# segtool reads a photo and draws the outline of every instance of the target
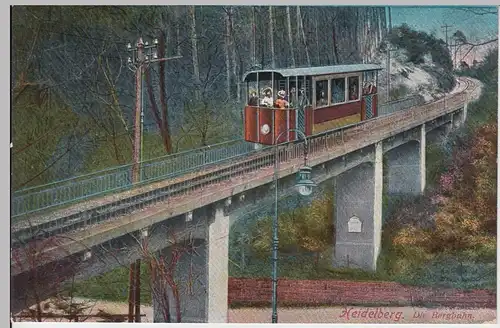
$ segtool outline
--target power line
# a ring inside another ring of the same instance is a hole
[[[113,41],[111,38],[107,39],[85,36],[77,34],[60,31],[54,31],[54,30],[42,27],[39,27],[39,29],[51,34],[57,34],[65,36],[70,36],[86,40],[96,41],[100,41],[106,43],[110,43],[110,41],[112,41],[116,44],[123,45],[123,49],[130,41],[129,38],[121,37],[117,42],[115,37]],[[186,42],[179,42],[178,39],[175,45],[176,46],[177,46]],[[16,27],[25,27],[20,25]]]
[[[26,144],[22,147],[13,153],[12,156],[16,155],[25,151],[32,146],[36,144],[41,141],[51,133],[55,129],[50,129],[45,133],[32,142]],[[97,142],[103,142],[109,139],[105,137],[100,138],[92,139],[92,141]],[[113,136],[116,137],[120,137],[125,136],[130,134],[130,132],[124,132]],[[142,125],[146,127],[151,126],[155,126],[159,125],[155,122],[153,123],[144,124]],[[129,126],[126,128],[132,129],[133,127],[134,126]],[[62,125],[60,125],[55,128],[56,130],[57,128]]]
[[[31,178],[27,181],[21,184],[15,188],[16,190],[28,184],[47,171],[58,162],[73,149],[77,146],[81,144],[85,141],[85,137],[92,131],[89,128],[83,135],[79,137],[79,140],[69,147],[64,145],[54,151],[55,152],[61,149],[66,148],[63,154],[59,156],[51,163],[47,166],[40,172]],[[91,140],[93,142],[103,142],[108,140],[108,138],[105,137]],[[130,134],[130,132],[125,132],[113,136],[116,137],[114,138],[125,136]],[[145,126],[156,125],[156,123],[149,123]]]
[[[27,149],[41,141],[46,137],[52,132],[55,130],[59,130],[59,127],[64,126],[62,125],[67,123],[68,122],[63,122],[59,124],[54,128],[48,130],[40,136],[36,138],[34,138],[35,140],[26,144],[18,150],[16,151],[12,154],[13,156],[19,153],[23,152]]]
[[[97,54],[94,52],[89,52],[83,51],[76,49],[64,49],[64,52],[68,52],[76,54],[81,54],[94,56]],[[117,56],[107,55],[102,55],[101,53],[101,57],[106,58],[112,59],[123,60],[123,58]],[[17,49],[14,48],[13,52],[18,53],[30,53],[32,52],[28,51]],[[52,51],[57,52],[57,49],[44,49],[41,51],[45,52],[49,52]]]
[[[89,134],[91,130],[89,128],[80,139],[80,140],[76,142],[70,147],[68,147],[66,151],[52,162],[52,163],[47,166],[40,172],[28,180],[21,184],[15,187],[17,188],[14,189],[19,189],[26,185],[47,171],[53,166],[62,158],[72,149],[82,142],[83,142],[85,136]]]

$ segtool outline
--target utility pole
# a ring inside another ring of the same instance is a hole
[[[144,116],[143,105],[142,101],[143,95],[143,74],[151,62],[158,57],[157,55],[158,39],[153,40],[153,45],[149,45],[147,41],[144,43],[142,38],[139,38],[134,49],[129,42],[127,46],[128,50],[132,53],[132,57],[128,58],[129,69],[135,72],[136,97],[134,121],[134,133],[133,156],[133,168],[132,175],[133,183],[140,182],[139,165],[142,159],[141,155],[142,151],[141,143],[142,139],[142,128]],[[148,51],[147,55],[144,53]]]
[[[391,56],[391,51],[394,51],[398,49],[392,48],[391,47],[390,42],[389,44],[388,42],[388,47],[386,51],[387,53],[387,93],[387,97],[386,102],[390,102],[390,78],[391,74],[390,76]]]
[[[457,59],[457,53],[458,49],[457,48],[457,40],[454,40],[454,68],[458,68],[459,64],[458,66]]]
[[[389,25],[388,27],[389,33],[392,32],[392,21],[391,12],[391,8],[390,6],[386,7],[388,8],[388,25]]]
[[[452,26],[445,24],[445,25],[440,27],[445,30],[445,40],[446,46],[448,50],[451,53],[448,42],[448,29],[452,27]]]
[[[141,260],[137,258],[135,265],[135,284],[134,288],[135,292],[134,299],[135,297],[135,322],[141,322],[140,309],[140,285],[141,265]]]
[[[146,41],[144,43],[142,37],[138,39],[135,49],[129,42],[127,46],[128,51],[132,53],[132,57],[128,57],[128,65],[130,70],[135,73],[136,99],[134,121],[133,167],[132,174],[133,183],[139,183],[142,179],[142,167],[141,163],[143,159],[143,135],[144,117],[143,94],[143,77],[150,64],[167,60],[181,58],[180,53],[176,56],[168,58],[158,58],[158,39],[154,39],[152,46]],[[128,318],[129,322],[133,322],[134,318],[134,303],[135,305],[135,318],[136,322],[140,322],[140,270],[141,263],[138,259],[135,263],[130,264],[129,285],[129,309]]]
[[[143,151],[142,143],[143,141],[143,126],[144,120],[143,97],[143,77],[150,64],[169,60],[181,58],[179,54],[175,56],[167,58],[158,58],[158,39],[154,39],[151,46],[147,41],[144,43],[142,38],[139,38],[134,49],[130,43],[127,45],[128,51],[132,52],[132,57],[128,58],[129,69],[135,73],[136,97],[134,124],[134,136],[133,159],[133,170],[132,175],[133,183],[141,182],[140,168],[141,168],[140,164],[143,159],[142,155]]]

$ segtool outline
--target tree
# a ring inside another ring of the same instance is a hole
[[[57,314],[62,310],[72,321],[81,314],[90,307],[88,302],[75,302],[71,293],[75,275],[79,268],[79,263],[72,258],[59,261],[46,251],[55,248],[60,249],[60,255],[69,256],[68,252],[64,249],[62,238],[55,237],[41,238],[37,237],[38,231],[31,239],[21,243],[21,246],[11,251],[11,267],[16,274],[11,282],[11,286],[15,291],[11,303],[19,303],[14,306],[26,308],[18,314],[19,316],[40,322]],[[66,289],[65,283],[69,278],[71,282],[69,289],[69,297],[64,295]],[[56,298],[47,302],[46,298],[55,294]]]
[[[269,28],[270,51],[271,59],[271,68],[275,68],[276,66],[275,54],[274,35],[275,26],[273,14],[273,7],[269,5],[269,20],[268,24]]]
[[[199,227],[195,225],[187,228],[181,232],[176,229],[172,230],[167,233],[166,243],[169,247],[167,252],[162,251],[158,252],[158,246],[155,240],[148,236],[140,240],[136,238],[136,246],[139,245],[141,260],[146,264],[148,272],[148,279],[146,282],[151,292],[155,309],[161,311],[160,315],[164,322],[182,322],[181,298],[192,293],[194,282],[197,279],[195,271],[201,268],[194,268],[193,257],[200,256],[198,249],[200,246],[193,237],[194,234]],[[178,275],[178,266],[181,260],[185,260],[189,259],[190,262],[186,281],[181,281]],[[174,309],[176,315],[171,315]],[[165,244],[165,239],[161,241]],[[173,309],[170,307],[173,303]],[[151,231],[157,234],[158,232]]]
[[[493,43],[498,41],[498,37],[483,41],[484,42],[474,43],[468,42],[464,34],[459,31],[456,31],[461,33],[459,36],[459,46],[461,47],[467,45],[471,46],[464,56],[459,60],[461,61],[475,48],[481,46]],[[492,15],[498,15],[498,9],[479,7],[476,8],[472,7],[467,7],[465,8],[457,7],[452,9],[457,10],[463,11],[477,16]]]
[[[393,242],[394,247],[409,247],[413,246],[423,249],[426,253],[453,252],[490,246],[496,242],[496,163],[495,150],[497,146],[497,129],[496,124],[488,124],[477,129],[470,139],[461,145],[454,155],[452,163],[445,173],[441,174],[439,181],[439,188],[434,196],[427,201],[427,205],[420,209],[422,215],[417,216],[408,204],[400,207],[398,220],[392,220],[392,229],[398,232],[394,235]],[[434,212],[434,223],[424,220],[422,216],[432,217]],[[394,224],[400,225],[398,229]]]
[[[287,24],[288,35],[288,39],[290,51],[291,64],[294,68],[296,65],[295,61],[294,46],[292,35],[291,17],[290,10],[290,6],[286,6]],[[299,38],[296,39],[299,40]]]
[[[14,132],[13,149],[14,185],[19,187],[44,183],[111,166],[130,163],[132,150],[131,137],[135,95],[132,75],[125,68],[128,54],[125,45],[141,36],[146,40],[160,38],[160,57],[163,51],[186,55],[165,69],[167,64],[160,64],[160,68],[151,67],[146,76],[145,126],[152,128],[145,140],[155,140],[145,146],[153,154],[168,153],[185,139],[185,102],[193,98],[194,102],[209,103],[214,112],[220,107],[232,107],[236,113],[241,93],[239,81],[245,70],[250,69],[259,61],[262,66],[283,67],[293,50],[295,65],[310,65],[310,53],[314,52],[317,64],[345,61],[338,49],[356,52],[356,42],[343,42],[350,38],[357,41],[354,33],[360,29],[342,17],[373,10],[372,8],[350,9],[332,7],[321,8],[296,7],[296,27],[291,22],[292,9],[288,10],[290,17],[271,6],[247,7],[227,6],[225,12],[216,7],[175,6],[121,7],[114,6],[42,7],[17,6],[13,10],[13,81]],[[288,25],[292,38],[275,38],[278,31],[286,36]],[[370,26],[382,26],[384,17],[380,16]],[[235,101],[228,101],[227,96],[235,96]],[[189,121],[190,126],[202,124]],[[190,119],[200,119],[195,114]]]
[[[307,43],[308,41],[305,34],[304,29],[302,16],[300,8],[300,6],[297,6],[296,10],[298,27],[297,28],[297,40],[300,40],[301,35],[302,36],[302,40],[304,44],[305,51],[306,57],[306,61],[308,66],[311,66],[311,60],[310,58],[308,45]]]
[[[472,14],[481,16],[486,15],[497,15],[499,10],[493,9],[493,7],[489,8],[474,7],[460,8],[462,7],[457,7],[452,9],[464,11]]]
[[[200,73],[198,57],[198,42],[196,28],[196,21],[195,6],[189,6],[188,9],[189,16],[191,20],[190,25],[191,52],[192,58],[193,76],[195,83],[195,99],[199,100],[200,96],[199,92],[200,84]]]
[[[294,253],[300,251],[312,252],[315,253],[315,263],[318,264],[320,254],[333,245],[334,225],[333,195],[330,191],[326,191],[325,196],[317,200],[313,200],[310,206],[292,210],[281,214],[278,219],[279,249],[280,253]],[[254,251],[260,256],[267,255],[271,249],[272,235],[272,217],[266,217],[258,221],[252,233],[251,243]]]
[[[234,17],[233,8],[232,5],[229,9],[229,14],[230,36],[230,45],[232,58],[233,68],[232,72],[235,85],[236,83],[236,101],[238,104],[241,100],[241,94],[240,77],[238,73],[238,63],[236,55],[236,43],[235,38]]]
[[[168,120],[168,114],[166,92],[167,92],[165,80],[166,80],[166,76],[165,69],[166,64],[163,60],[160,64],[159,89],[160,94],[161,118],[161,125],[160,129],[164,144],[166,152],[171,154],[172,150],[172,145]],[[165,50],[167,46],[166,41],[166,37],[164,33],[160,33],[159,50],[159,57],[164,59],[165,55]]]
[[[318,265],[320,254],[326,250],[334,244],[333,242],[335,233],[334,210],[334,198],[333,193],[329,189],[322,198],[313,201],[307,209],[305,214],[301,219],[297,221],[298,228],[297,230],[302,232],[299,236],[299,244],[301,248],[307,251],[315,253],[315,263]]]

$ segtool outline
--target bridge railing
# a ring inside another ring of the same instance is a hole
[[[253,144],[240,139],[217,144],[164,156],[146,161],[141,162],[140,182],[132,184],[132,164],[116,167],[42,185],[28,188],[14,192],[11,196],[11,217],[15,218],[25,215],[81,201],[92,197],[101,196],[126,190],[132,187],[164,179],[169,179],[199,170],[208,166],[221,163],[237,157],[246,155],[254,150]],[[422,104],[424,98],[420,96],[414,96],[379,105],[379,115],[382,116]]]
[[[391,114],[395,112],[413,107],[419,106],[425,103],[425,98],[420,95],[413,95],[408,97],[385,103],[379,104],[378,115],[381,116]]]
[[[253,149],[253,145],[242,140],[234,140],[183,152],[177,153],[146,161],[140,163],[141,172],[140,177],[140,183],[132,184],[132,165],[130,164],[103,170],[84,175],[21,190],[12,194],[11,205],[11,214],[12,218],[79,201],[92,197],[129,189],[134,185],[139,185],[156,181],[162,179],[168,179],[195,171],[200,168],[219,163],[246,154]]]
[[[412,110],[407,107],[400,111],[399,115],[383,115],[379,118],[373,118],[362,122],[356,123],[333,130],[323,132],[309,139],[309,152],[313,158],[315,154],[324,153],[326,149],[328,154],[332,150],[346,145],[346,143],[356,141],[360,146],[368,140],[373,140],[374,134],[379,133],[383,136],[385,134],[394,132],[394,127],[405,129],[409,126],[414,126],[436,118],[443,115],[443,112],[448,112],[453,111],[461,107],[463,103],[467,101],[467,96],[465,92],[461,92],[446,99],[446,107],[442,106],[443,101],[441,100],[435,103],[426,103]],[[279,162],[284,163],[291,159],[302,158],[303,147],[303,143],[299,144],[296,141],[282,144],[283,149],[279,153]]]

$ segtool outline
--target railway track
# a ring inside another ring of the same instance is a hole
[[[82,228],[88,225],[93,225],[112,218],[129,214],[155,203],[163,201],[170,197],[178,196],[195,189],[203,188],[221,180],[228,180],[232,177],[256,170],[274,163],[272,159],[264,157],[270,155],[270,151],[265,151],[265,154],[253,155],[238,162],[207,173],[203,172],[197,176],[189,180],[172,184],[150,191],[136,195],[114,202],[68,216],[55,219],[41,224],[25,227],[12,232],[12,248],[16,248],[20,246],[28,240],[34,237],[38,239],[45,238],[59,234]]]
[[[157,184],[157,188],[141,192],[122,199],[64,216],[31,225],[18,226],[12,233],[11,248],[18,248],[31,239],[41,239],[75,230],[83,229],[87,226],[96,224],[135,212],[158,202],[162,202],[172,197],[181,196],[195,190],[202,190],[208,186],[256,171],[274,165],[274,148],[270,146],[250,154],[244,154],[234,159],[233,163],[224,163],[219,166],[206,169],[186,176],[181,181],[163,181]],[[448,101],[453,102],[454,97],[474,88],[474,83],[467,79],[459,79],[459,85],[465,85],[462,91],[454,93]],[[301,155],[295,154],[290,154],[288,145],[280,146],[280,163]],[[377,118],[354,125],[350,130],[356,134],[362,132],[364,127],[374,122]],[[350,129],[341,128],[333,130],[308,138],[311,143],[316,139],[337,132],[341,133]],[[389,114],[377,119],[386,118],[395,114]],[[443,99],[427,104],[428,105],[441,102]],[[312,148],[309,152],[314,153],[319,150]]]

